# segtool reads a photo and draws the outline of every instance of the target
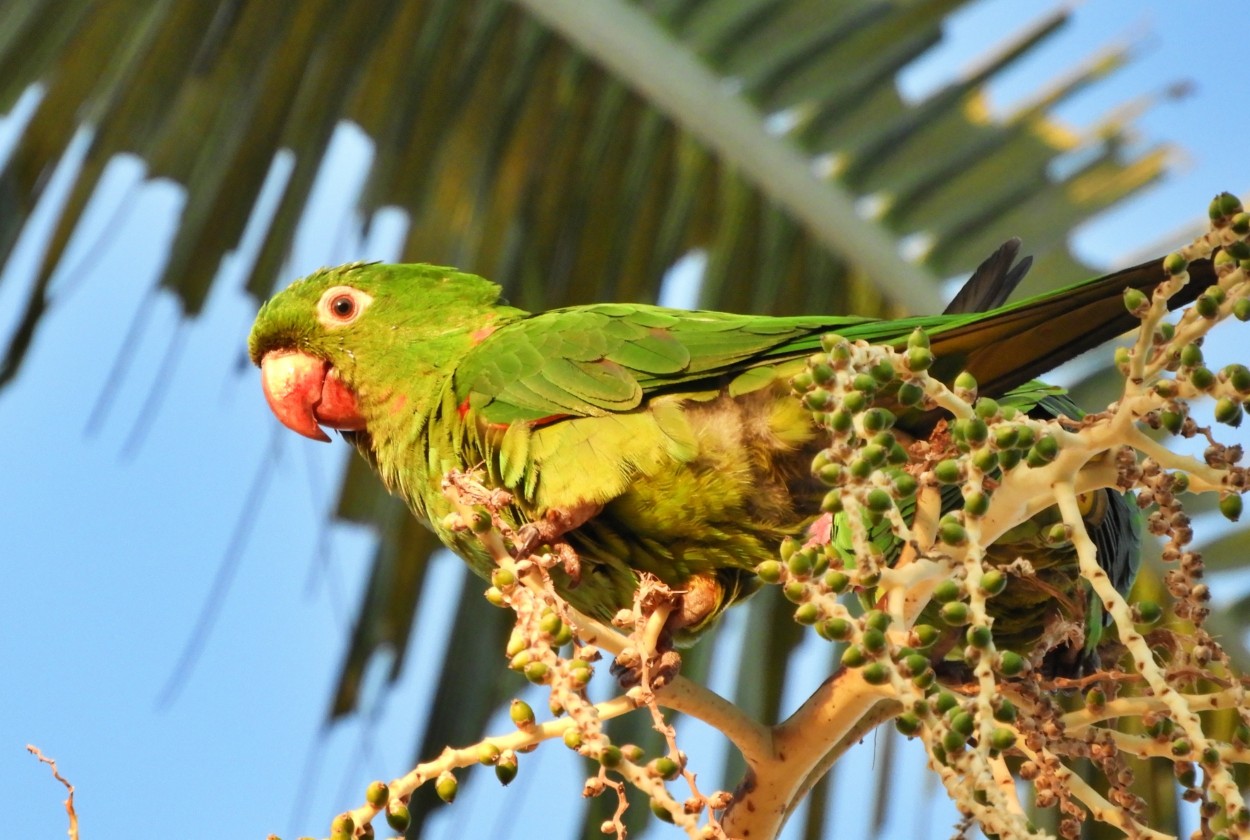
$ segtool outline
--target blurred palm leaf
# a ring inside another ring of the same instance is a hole
[[[1029,292],[1091,274],[1065,247],[1071,227],[1161,176],[1168,161],[1163,148],[1130,156],[1123,138],[1146,98],[1082,138],[1051,120],[1053,106],[1126,63],[1125,45],[1095,57],[1005,119],[990,116],[984,85],[1066,21],[1067,10],[1046,17],[994,50],[966,75],[918,103],[905,102],[894,82],[899,71],[940,40],[943,20],[968,0],[597,0],[376,0],[367,4],[311,0],[30,0],[0,5],[0,108],[9,109],[34,86],[38,102],[0,175],[0,259],[8,260],[57,165],[67,161],[76,174],[0,368],[0,384],[14,377],[50,304],[67,245],[108,163],[119,154],[137,154],[153,178],[169,178],[186,189],[186,204],[160,283],[194,317],[249,224],[262,230],[245,285],[259,300],[286,278],[284,264],[336,129],[350,121],[374,144],[367,176],[357,193],[332,197],[369,226],[383,207],[399,207],[408,221],[400,259],[454,264],[498,280],[520,306],[540,308],[599,300],[654,300],[671,265],[694,250],[706,253],[701,306],[771,313],[826,311],[886,315],[940,307],[936,278],[966,272],[1003,239],[1020,234],[1038,259]],[[355,709],[366,664],[381,650],[395,654],[392,678],[401,668],[433,541],[355,460],[342,483],[338,517],[375,526],[380,539],[331,710],[335,717]],[[508,689],[492,651],[507,629],[468,584],[456,623],[476,628],[483,656],[449,650],[419,752],[474,738]],[[740,702],[767,718],[777,715],[794,636],[792,623],[763,596],[749,607],[752,653],[741,675]],[[278,195],[268,214],[256,211],[263,183],[278,171]],[[919,266],[899,258],[899,240],[911,236],[922,246]],[[823,808],[813,807],[807,834],[818,835]],[[280,151],[292,162],[275,169]]]

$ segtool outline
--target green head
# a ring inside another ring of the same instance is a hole
[[[314,439],[329,440],[320,425],[346,430],[363,430],[384,402],[424,402],[422,387],[432,388],[431,377],[452,362],[498,326],[524,314],[501,303],[499,286],[482,278],[449,268],[421,264],[399,265],[356,263],[318,271],[295,282],[261,307],[249,337],[249,356],[262,370],[262,382],[270,406],[281,421],[291,429]]]

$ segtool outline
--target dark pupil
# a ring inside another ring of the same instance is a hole
[[[340,317],[346,317],[353,313],[354,305],[353,301],[349,297],[343,296],[335,299],[332,303],[332,309],[335,314]]]

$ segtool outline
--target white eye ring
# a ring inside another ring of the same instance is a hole
[[[359,318],[372,302],[372,296],[354,287],[341,285],[326,290],[319,300],[317,307],[318,318],[322,325],[328,328],[338,328],[352,323]]]

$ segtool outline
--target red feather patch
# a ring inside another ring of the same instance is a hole
[[[572,415],[568,414],[555,414],[528,421],[530,426],[536,428],[550,424],[566,418]]]

